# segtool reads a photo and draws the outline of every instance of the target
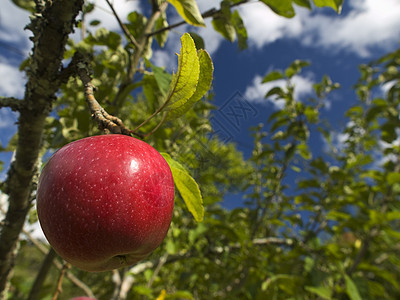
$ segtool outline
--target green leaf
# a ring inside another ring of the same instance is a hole
[[[398,211],[392,211],[387,213],[386,215],[386,219],[389,221],[397,220],[400,219],[400,211],[396,210]]]
[[[181,164],[174,160],[166,153],[160,153],[165,158],[171,169],[173,176],[175,184],[187,207],[197,222],[201,222],[204,217],[204,212],[203,201],[200,190],[195,180],[190,176],[188,172]]]
[[[333,8],[339,15],[341,13],[343,2],[343,0],[313,0],[316,6],[319,7],[329,7]]]
[[[159,89],[164,96],[167,94],[171,81],[172,75],[164,70],[163,68],[152,65],[153,74],[156,81],[158,85]]]
[[[181,105],[180,102],[184,103],[195,93],[199,79],[200,73],[200,64],[199,60],[193,39],[191,37],[187,32],[181,38],[182,47],[178,56],[178,68],[177,73],[173,75],[168,94],[165,104],[167,107],[173,105],[173,107],[178,107]],[[176,105],[173,104],[177,103]]]
[[[171,294],[168,294],[166,297],[166,299],[185,299],[190,300],[195,299],[192,294],[188,291],[177,291]]]
[[[285,94],[284,90],[280,87],[275,87],[271,89],[266,93],[265,98],[272,97],[270,96],[274,96],[276,95],[278,97],[282,98],[286,95]]]
[[[262,83],[265,83],[278,80],[284,78],[284,77],[281,71],[272,71],[269,73],[263,78]]]
[[[101,28],[96,31],[94,35],[89,38],[89,41],[98,45],[101,45],[106,46],[113,50],[116,50],[117,48],[121,43],[121,37],[118,33],[110,31],[104,28]]]
[[[313,8],[312,7],[310,1],[311,0],[293,0],[294,3],[300,6],[305,7],[309,9]]]
[[[204,50],[200,50],[198,55],[200,66],[200,71],[199,80],[195,91],[193,95],[189,99],[183,98],[179,101],[172,104],[167,107],[170,111],[167,118],[168,120],[175,119],[181,116],[187,112],[197,101],[199,101],[210,88],[212,82],[213,74],[213,65],[210,57],[208,53]]]
[[[172,4],[175,8],[180,16],[189,24],[195,26],[205,26],[205,23],[203,17],[202,17],[196,2],[195,0],[168,0],[168,2]]]
[[[157,20],[155,24],[154,30],[156,31],[160,29],[165,28],[168,26],[167,18],[165,13],[163,13]],[[167,42],[168,34],[169,30],[165,30],[155,35],[155,38],[160,47],[164,47],[166,40]]]
[[[205,49],[205,43],[202,37],[198,34],[194,32],[188,32],[194,41],[196,49],[198,50],[203,49]]]
[[[13,3],[19,7],[26,10],[30,11],[32,13],[36,12],[35,11],[36,6],[35,1],[31,0],[12,0]]]
[[[390,185],[397,184],[395,183],[400,183],[400,173],[394,172],[390,172],[387,176],[387,183]]]
[[[220,12],[214,15],[213,17],[212,24],[215,30],[220,33],[223,37],[231,42],[235,41],[236,33],[236,29],[234,25],[232,23],[232,17],[231,13],[230,4],[228,1],[222,1],[220,5],[221,7]]]
[[[349,296],[351,300],[362,300],[362,299],[357,288],[357,287],[351,278],[346,274],[345,276],[346,288],[346,292],[348,296]]]
[[[218,17],[214,17],[212,21],[212,24],[215,30],[220,33],[223,37],[231,42],[233,42],[235,40],[236,34],[234,26],[229,22],[226,22],[224,19],[217,16]]]
[[[331,299],[331,289],[328,288],[323,286],[315,287],[310,286],[306,286],[305,289],[311,293],[315,294],[322,298],[323,299],[327,299],[327,300]]]
[[[240,50],[246,49],[247,47],[247,31],[245,27],[242,19],[238,11],[234,11],[231,16],[231,21],[234,27],[238,41],[238,45]]]
[[[93,20],[88,24],[91,26],[96,26],[100,24],[102,22],[99,20]]]
[[[289,78],[291,78],[295,75],[299,73],[302,69],[303,68],[308,66],[311,64],[307,61],[301,60],[295,60],[285,71],[285,75]]]
[[[262,0],[260,1],[264,3],[269,7],[277,14],[287,18],[291,18],[295,16],[295,12],[292,5],[292,0],[283,0],[279,1],[273,0]]]

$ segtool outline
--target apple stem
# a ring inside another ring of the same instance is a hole
[[[120,264],[122,265],[126,265],[127,263],[127,259],[125,255],[117,255],[116,257],[120,260]]]
[[[99,103],[94,96],[94,92],[96,89],[92,82],[89,70],[89,62],[80,52],[76,52],[72,60],[71,64],[74,64],[76,66],[76,70],[84,86],[85,98],[91,112],[92,116],[98,124],[99,129],[106,130],[111,133],[116,134],[120,134],[129,135],[133,134],[141,138],[143,138],[142,134],[134,132],[125,127],[121,119],[118,118],[107,113],[104,109]]]

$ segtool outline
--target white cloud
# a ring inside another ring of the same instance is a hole
[[[24,74],[18,70],[18,68],[5,62],[0,58],[0,95],[7,97],[18,97],[18,98],[22,97],[24,93],[24,89],[25,81]]]
[[[343,17],[339,16],[328,17],[323,15],[309,16],[304,19],[304,35],[306,38],[302,40],[307,44],[324,47],[330,49],[343,49],[352,51],[363,57],[370,55],[370,49],[375,47],[384,48],[391,46],[398,42],[398,37],[400,33],[400,1],[396,0],[352,0],[350,3],[352,7],[350,13]]]
[[[279,16],[271,11],[265,4],[256,2],[258,3],[252,3],[248,5],[244,5],[239,8],[240,13],[248,33],[249,45],[260,48],[279,39],[290,37],[298,36],[301,34],[302,26],[301,21],[299,16],[289,19]]]
[[[281,109],[284,105],[284,100],[274,97],[264,98],[267,92],[274,87],[278,87],[285,88],[287,82],[283,79],[272,82],[262,83],[262,76],[256,75],[253,80],[252,84],[246,88],[244,95],[246,99],[253,102],[262,103],[271,103],[277,108]],[[305,96],[312,93],[313,89],[313,81],[311,76],[304,77],[296,75],[291,79],[291,83],[295,86],[294,93],[294,98],[297,100],[301,100]]]
[[[200,27],[197,29],[197,33],[204,39],[205,44],[205,48],[210,55],[211,55],[217,51],[221,43],[224,39],[219,33],[214,30],[212,25],[211,23],[211,19],[205,19],[206,27]]]
[[[205,44],[205,48],[211,56],[217,51],[220,45],[224,38],[212,28],[211,19],[205,19],[206,27],[194,27],[187,25],[183,25],[179,28],[179,32],[173,31],[169,33],[167,42],[162,50],[154,50],[151,60],[154,64],[161,67],[166,67],[166,70],[170,72],[177,70],[177,65],[178,59],[175,53],[179,54],[181,45],[180,38],[184,32],[195,32],[200,35],[203,39]]]
[[[18,48],[18,52],[27,54],[31,46],[28,38],[31,34],[31,32],[23,28],[30,22],[29,17],[29,12],[19,8],[10,1],[2,1],[1,5],[0,16],[0,40],[9,46],[14,48]],[[1,54],[2,56],[6,54]]]
[[[90,24],[90,21],[97,20],[101,21],[99,26],[104,27],[110,30],[115,31],[121,31],[118,23],[110,8],[105,0],[95,0],[95,9],[89,14],[87,16],[86,22]],[[119,17],[123,22],[126,22],[128,14],[134,11],[140,12],[140,1],[116,0],[114,1],[110,1],[113,5],[113,6]]]
[[[2,108],[0,111],[0,130],[2,129],[6,129],[10,131],[16,128],[16,126],[15,124],[17,120],[17,113],[11,111],[11,109],[6,108]]]
[[[154,50],[151,60],[154,65],[161,67],[165,67],[166,71],[168,72],[172,72],[172,71],[176,72],[177,68],[178,57],[176,56],[174,52],[170,52],[163,50],[156,50],[155,52]]]
[[[296,7],[296,16],[290,20],[276,15],[265,5],[259,2],[241,6],[240,12],[248,32],[250,45],[260,48],[277,40],[287,38],[300,40],[305,45],[316,47],[322,47],[331,51],[345,50],[353,52],[364,57],[369,55],[371,49],[376,47],[385,49],[397,43],[400,32],[400,0],[350,0],[351,11],[346,15],[339,15],[329,16],[322,14],[316,8],[313,14],[306,9]]]

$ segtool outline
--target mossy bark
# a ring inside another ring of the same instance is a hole
[[[15,159],[9,171],[6,186],[6,191],[9,196],[9,207],[0,232],[0,299],[5,299],[7,294],[7,287],[12,271],[18,247],[18,239],[21,232],[28,212],[31,206],[31,200],[35,189],[34,178],[37,172],[37,164],[43,136],[45,121],[51,110],[52,104],[61,85],[60,74],[62,67],[62,61],[68,36],[73,30],[77,17],[83,6],[83,0],[56,0],[52,1],[36,1],[38,9],[27,28],[32,31],[33,48],[29,67],[27,71],[28,80],[26,86],[24,98],[19,108],[20,115],[18,122],[18,140]]]

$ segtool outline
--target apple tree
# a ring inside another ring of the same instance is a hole
[[[110,1],[106,1],[120,26],[118,33],[102,27],[101,20],[86,23],[86,18],[94,9],[96,2],[79,0],[29,1],[12,0],[15,4],[32,12],[31,22],[27,27],[32,33],[32,53],[20,66],[27,78],[24,98],[0,97],[0,106],[18,112],[18,132],[2,150],[15,152],[15,159],[8,167],[6,180],[1,183],[1,193],[7,197],[7,205],[1,225],[0,244],[0,299],[67,299],[83,294],[100,299],[395,299],[400,296],[399,225],[399,151],[400,51],[395,51],[368,65],[360,66],[360,79],[355,88],[359,102],[345,113],[349,123],[338,133],[319,116],[327,96],[340,87],[326,75],[314,87],[314,96],[307,100],[295,98],[293,77],[307,67],[309,62],[296,60],[284,70],[274,70],[265,76],[263,81],[268,84],[283,79],[288,85],[274,87],[266,95],[284,103],[283,107],[267,116],[265,122],[251,130],[254,143],[251,157],[246,160],[233,143],[225,143],[214,131],[210,120],[214,110],[212,90],[212,60],[206,51],[207,41],[192,31],[181,34],[179,56],[170,55],[178,63],[173,75],[151,61],[153,50],[164,46],[172,30],[184,26],[204,26],[207,18],[213,19],[210,26],[245,52],[247,31],[236,7],[250,1],[223,1],[201,13],[195,1],[148,1],[143,12],[131,11],[126,20],[121,20]],[[37,223],[35,202],[39,172],[54,151],[71,142],[100,134],[123,134],[142,139],[163,154],[172,171],[177,192],[171,226],[164,241],[155,252],[135,265],[104,273],[88,273],[66,263],[44,242],[32,237],[26,226]],[[341,0],[260,0],[277,14],[289,18],[295,15],[294,6],[312,7],[327,6],[341,12]],[[319,132],[331,147],[323,156],[316,156],[310,147],[311,132]],[[227,210],[221,203],[227,192],[239,192],[245,196],[244,206]],[[171,13],[179,15],[183,21],[172,23]],[[339,135],[344,142],[338,147],[336,142]]]

